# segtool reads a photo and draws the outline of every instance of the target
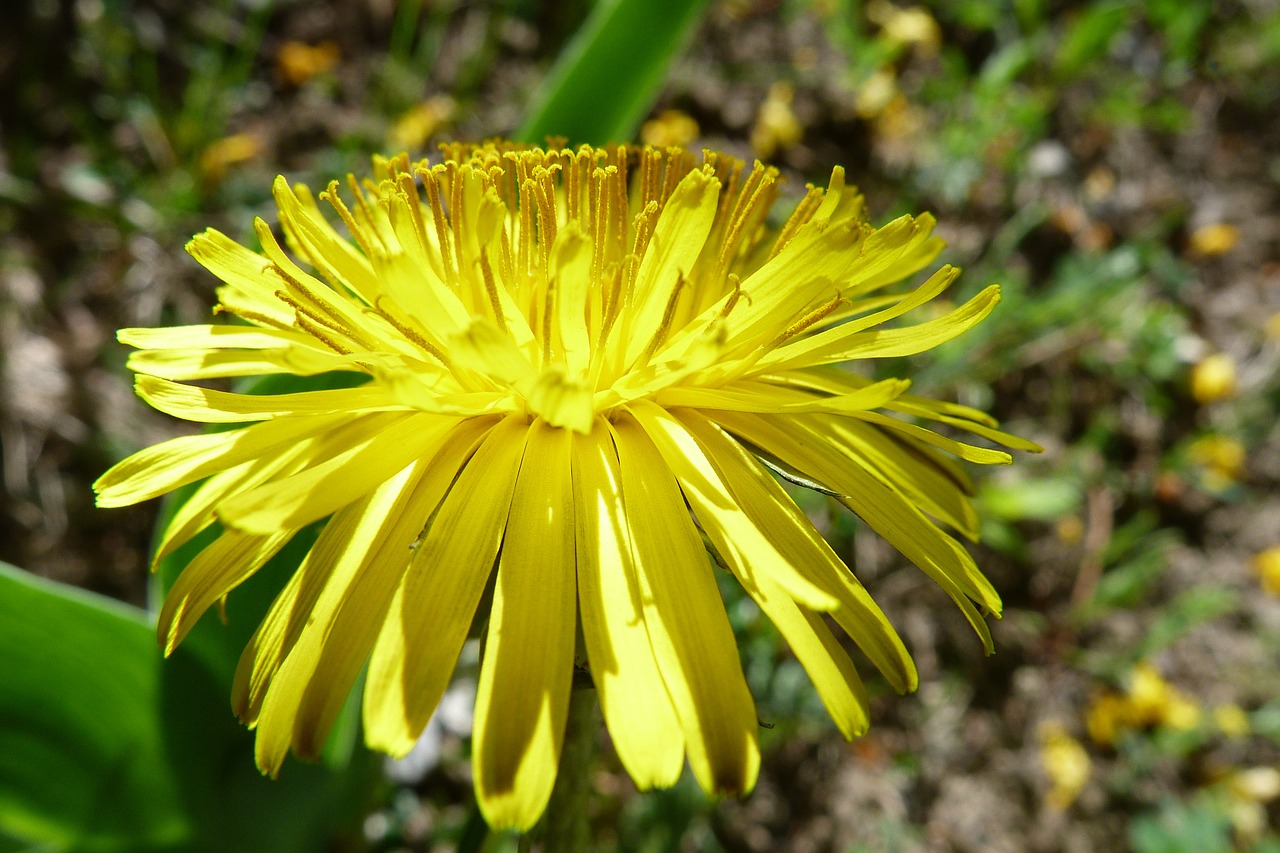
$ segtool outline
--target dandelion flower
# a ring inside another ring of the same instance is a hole
[[[204,480],[163,532],[158,559],[213,524],[221,532],[182,572],[159,615],[159,641],[169,653],[197,620],[310,523],[328,521],[244,651],[233,686],[236,713],[255,730],[258,766],[275,775],[288,751],[316,755],[359,671],[368,664],[363,709],[368,745],[398,756],[407,753],[439,702],[487,589],[492,591],[476,704],[473,756],[477,797],[491,825],[530,828],[544,810],[554,782],[575,662],[590,669],[617,755],[641,789],[673,785],[687,759],[700,785],[713,794],[750,791],[758,771],[757,717],[717,585],[716,565],[728,569],[789,642],[844,736],[867,729],[867,694],[828,616],[900,692],[915,688],[916,669],[886,617],[779,484],[774,472],[831,493],[940,584],[990,647],[983,612],[999,614],[999,597],[953,534],[977,538],[968,478],[956,459],[1006,464],[1009,454],[944,437],[921,423],[946,425],[1013,448],[1035,449],[972,408],[910,395],[907,380],[871,381],[837,366],[851,360],[913,355],[956,337],[988,315],[1000,297],[994,285],[959,307],[916,325],[885,325],[943,292],[958,272],[945,266],[913,290],[885,289],[930,264],[941,248],[928,215],[873,227],[837,168],[826,191],[812,187],[779,228],[767,221],[778,191],[778,172],[708,152],[624,148],[548,150],[493,143],[445,146],[442,163],[376,158],[373,180],[334,182],[319,197],[280,178],[274,188],[287,252],[265,222],[257,220],[258,253],[211,229],[190,241],[189,252],[222,281],[218,309],[243,323],[121,331],[142,398],[159,410],[191,421],[247,427],[166,441],[123,460],[96,483],[100,506],[128,505]],[[187,380],[333,371],[362,375],[359,387],[260,396],[207,389]]]

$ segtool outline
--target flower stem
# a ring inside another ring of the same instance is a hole
[[[544,853],[587,850],[590,845],[588,810],[590,794],[590,768],[598,733],[596,718],[596,692],[594,687],[576,684],[571,692],[564,739],[555,784],[543,821],[541,834]]]

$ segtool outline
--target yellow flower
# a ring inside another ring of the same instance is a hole
[[[1259,577],[1262,588],[1268,593],[1272,595],[1280,596],[1280,546],[1274,546],[1256,554],[1251,561],[1251,565],[1254,571]]]
[[[442,95],[428,98],[403,113],[393,126],[389,135],[392,144],[398,148],[414,150],[419,149],[452,117],[457,106],[450,96]]]
[[[645,144],[661,148],[672,146],[687,146],[696,140],[701,132],[696,120],[680,110],[668,109],[643,124],[639,135]]]
[[[206,147],[201,153],[199,160],[199,166],[202,177],[206,182],[216,183],[222,180],[230,168],[258,157],[262,151],[262,143],[256,135],[245,133],[240,133],[218,139]]]
[[[1229,738],[1244,738],[1250,733],[1251,725],[1247,713],[1238,705],[1231,703],[1217,706],[1212,711],[1213,720],[1218,729]]]
[[[1091,759],[1080,742],[1070,735],[1061,723],[1050,723],[1040,731],[1040,756],[1042,766],[1051,784],[1045,798],[1048,805],[1055,810],[1065,810],[1076,800],[1087,782],[1091,771]]]
[[[618,754],[640,789],[674,784],[686,759],[708,792],[748,792],[758,774],[757,718],[715,579],[709,547],[785,636],[846,738],[868,727],[865,689],[824,614],[829,614],[899,692],[916,687],[916,668],[885,616],[770,473],[775,470],[833,493],[947,590],[990,649],[982,611],[999,614],[1000,598],[950,531],[977,538],[968,477],[951,455],[979,463],[1009,463],[1008,453],[962,443],[911,421],[937,422],[1011,447],[1036,450],[972,408],[907,394],[907,380],[868,381],[837,363],[914,354],[956,337],[988,315],[1000,297],[994,285],[953,311],[916,325],[885,325],[938,295],[958,274],[945,266],[913,290],[885,289],[930,264],[941,249],[928,214],[873,228],[838,168],[826,192],[812,187],[780,229],[765,224],[779,187],[776,170],[709,153],[620,148],[547,151],[496,143],[446,146],[441,164],[376,158],[373,179],[320,193],[355,241],[339,235],[305,187],[275,182],[281,226],[297,263],[258,219],[259,253],[211,229],[190,241],[189,252],[223,281],[219,309],[244,323],[121,331],[141,397],[160,410],[195,422],[251,424],[239,430],[178,438],[135,453],[97,481],[100,506],[129,505],[204,479],[161,536],[159,558],[217,521],[222,532],[179,576],[157,621],[161,645],[170,652],[204,611],[256,571],[303,526],[329,520],[244,652],[233,689],[236,712],[257,731],[258,766],[274,775],[289,750],[315,756],[365,661],[364,721],[369,746],[400,756],[409,750],[440,700],[487,587],[493,596],[476,702],[473,761],[478,799],[491,825],[529,828],[544,810],[554,782],[575,659],[579,612],[584,655]],[[273,373],[311,375],[331,371],[366,375],[360,387],[265,396],[210,390],[183,381]]]
[[[317,76],[333,69],[341,58],[340,50],[335,42],[327,41],[314,45],[296,41],[288,41],[281,46],[276,55],[276,69],[281,79],[294,86],[300,86]]]
[[[798,144],[803,139],[803,127],[793,110],[794,88],[790,83],[780,82],[771,86],[765,100],[760,106],[751,133],[750,141],[754,152],[762,158],[769,158],[779,151],[788,149]]]
[[[1194,399],[1203,406],[1229,398],[1235,394],[1237,386],[1236,366],[1234,360],[1228,355],[1221,353],[1213,353],[1197,363],[1191,372],[1191,389]]]
[[[1238,244],[1240,236],[1238,228],[1234,225],[1223,223],[1213,223],[1199,228],[1190,236],[1189,245],[1192,253],[1206,257],[1212,257],[1224,254],[1231,251]]]
[[[1236,439],[1218,434],[1208,434],[1197,439],[1189,446],[1189,456],[1202,470],[1202,481],[1207,488],[1214,491],[1223,491],[1237,481],[1242,471],[1246,456],[1246,452],[1242,443]]]

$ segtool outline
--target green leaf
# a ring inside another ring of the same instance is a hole
[[[555,64],[515,138],[542,145],[548,136],[565,136],[571,144],[595,144],[630,141],[659,93],[671,64],[699,22],[709,0],[669,0],[601,0]]]
[[[1104,58],[1114,39],[1128,23],[1132,6],[1123,0],[1110,0],[1110,2],[1100,2],[1090,7],[1076,18],[1060,46],[1056,58],[1056,70],[1065,78],[1069,78],[1083,71],[1087,66]]]
[[[57,849],[111,850],[160,849],[188,838],[194,829],[183,805],[177,769],[168,759],[169,746],[154,707],[161,695],[158,651],[141,611],[69,588],[58,587],[0,563],[0,656],[5,660],[0,683],[0,832],[21,839],[47,842]]]
[[[349,765],[295,767],[276,783],[260,776],[252,761],[252,736],[235,721],[227,706],[228,684],[197,655],[180,648],[169,661],[162,660],[148,616],[143,611],[0,564],[0,749],[0,839],[43,850],[146,853],[150,851],[303,851],[323,849],[338,822],[354,817],[370,781],[369,764],[360,751]]]

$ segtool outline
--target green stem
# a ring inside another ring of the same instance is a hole
[[[598,733],[596,717],[596,693],[593,687],[575,685],[571,693],[565,733],[555,785],[542,822],[541,833],[544,853],[568,853],[588,849],[590,840],[588,814],[590,791],[590,769]]]

